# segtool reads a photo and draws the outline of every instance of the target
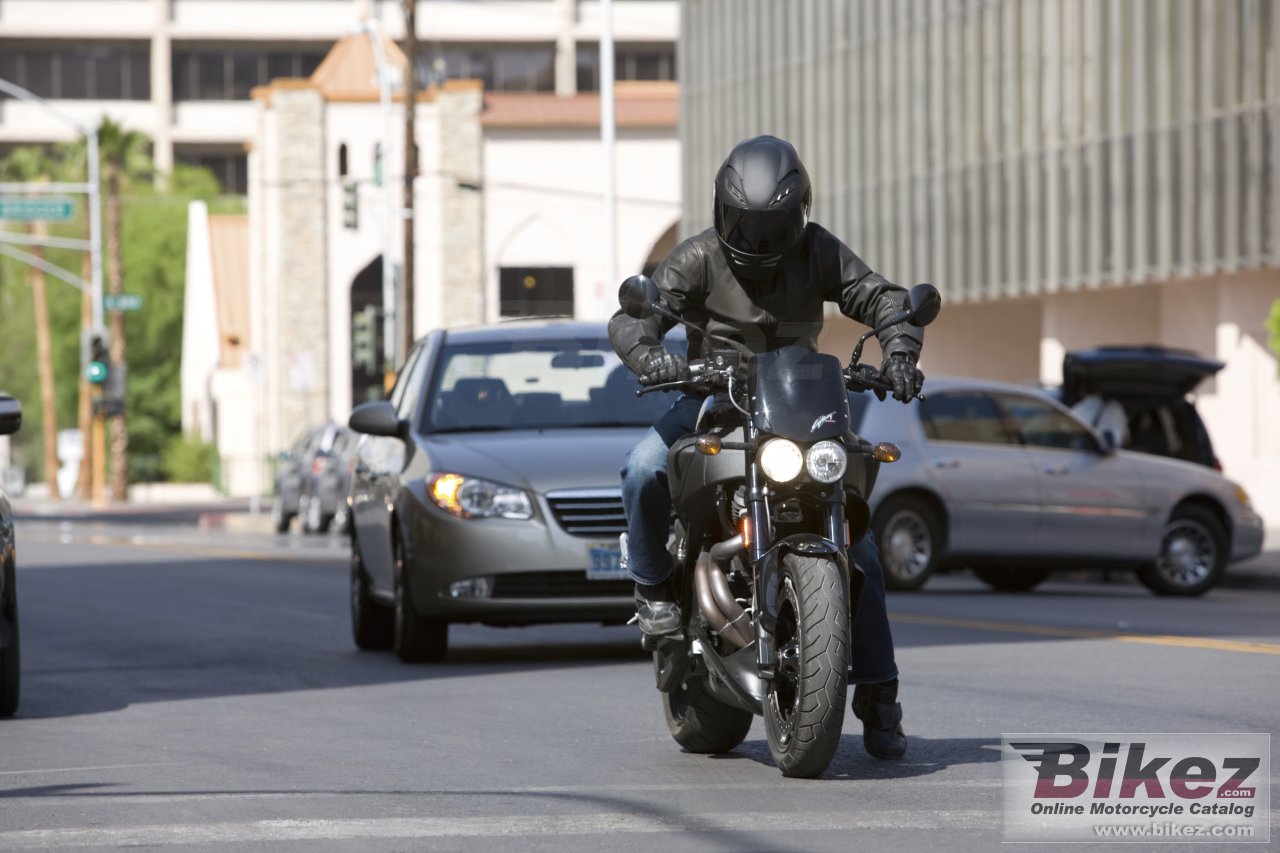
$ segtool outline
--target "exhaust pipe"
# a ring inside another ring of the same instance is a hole
[[[744,548],[743,536],[739,535],[716,544],[709,550],[701,553],[695,565],[695,591],[700,612],[716,632],[736,649],[745,647],[753,641],[750,621],[746,613],[733,596],[721,566]]]

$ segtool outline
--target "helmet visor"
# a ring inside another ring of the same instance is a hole
[[[789,251],[800,239],[806,223],[805,210],[800,206],[764,211],[746,209],[723,204],[716,204],[716,229],[721,238],[730,248],[749,255],[772,255]]]

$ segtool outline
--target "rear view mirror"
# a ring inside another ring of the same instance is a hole
[[[14,433],[20,429],[22,422],[22,412],[20,402],[12,397],[0,396],[0,435],[6,435]]]
[[[644,275],[633,275],[625,280],[621,285],[619,291],[619,302],[623,311],[629,316],[636,319],[642,319],[651,316],[655,313],[654,305],[660,301],[660,293],[652,279]]]
[[[393,405],[386,401],[371,401],[359,405],[353,410],[347,425],[354,431],[371,435],[394,437],[403,437],[403,423],[399,418]]]
[[[927,283],[916,284],[909,292],[905,308],[913,313],[908,320],[910,324],[919,327],[924,327],[933,322],[937,317],[941,308],[941,296],[936,287]]]

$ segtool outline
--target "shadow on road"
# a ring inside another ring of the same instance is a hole
[[[836,756],[820,779],[827,780],[863,781],[877,779],[904,779],[932,775],[955,765],[994,763],[1000,761],[999,742],[980,738],[944,738],[932,739],[908,735],[908,753],[901,761],[884,761],[873,758],[864,751],[861,734],[844,733],[841,737]],[[747,740],[732,753],[715,756],[715,760],[748,759],[769,767],[775,767],[766,739]]]

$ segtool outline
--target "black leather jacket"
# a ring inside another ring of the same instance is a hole
[[[878,275],[836,237],[816,223],[808,223],[801,242],[770,280],[755,282],[739,280],[729,268],[713,227],[680,243],[658,267],[653,276],[666,306],[687,320],[704,326],[708,331],[740,341],[755,353],[795,343],[816,351],[825,302],[835,302],[843,314],[870,327],[902,310],[907,291]],[[632,371],[638,373],[645,355],[676,324],[660,316],[636,320],[619,311],[609,320],[609,335],[615,350]],[[902,353],[917,362],[923,341],[923,329],[899,323],[878,336],[884,354]],[[701,356],[702,336],[689,332],[689,359]]]

